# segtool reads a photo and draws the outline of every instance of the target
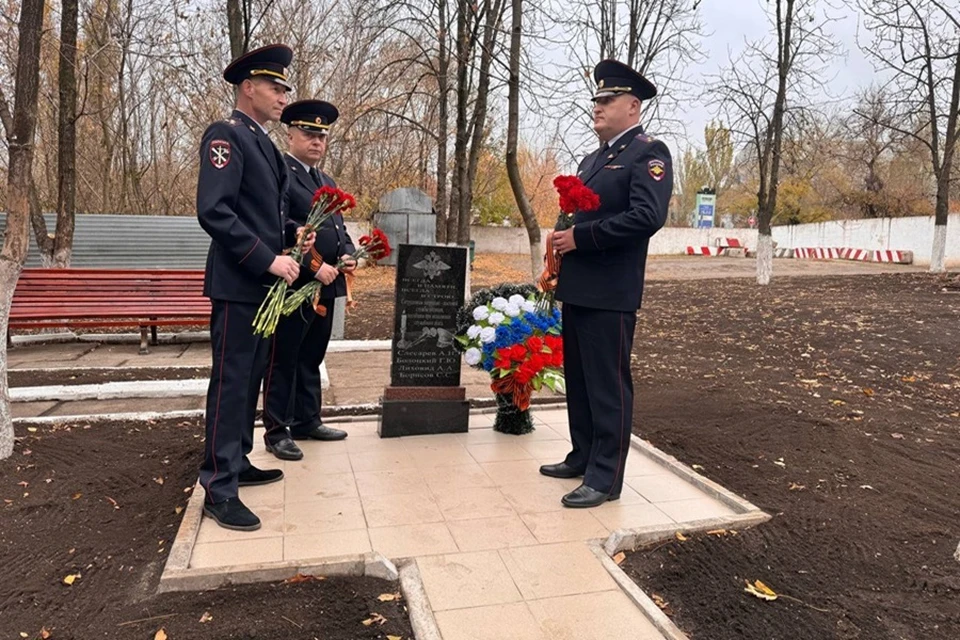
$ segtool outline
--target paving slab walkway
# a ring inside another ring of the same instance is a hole
[[[587,542],[605,539],[615,530],[658,526],[680,529],[685,522],[736,515],[731,508],[657,462],[633,449],[628,457],[622,499],[588,511],[562,508],[560,497],[580,482],[547,478],[538,474],[539,464],[561,460],[569,448],[565,410],[534,410],[536,431],[518,438],[492,431],[493,414],[472,414],[469,433],[380,440],[374,421],[338,424],[350,433],[345,442],[302,442],[306,458],[297,462],[280,462],[264,451],[259,432],[251,459],[258,466],[284,469],[285,480],[268,486],[240,488],[240,496],[264,521],[260,531],[245,533],[226,530],[202,518],[187,568],[239,572],[280,563],[321,564],[324,560],[376,551],[397,562],[415,558],[431,610],[444,640],[657,639],[664,637],[615,582]]]

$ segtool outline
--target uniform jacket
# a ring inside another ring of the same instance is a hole
[[[212,237],[206,265],[204,294],[212,299],[251,303],[260,303],[277,278],[267,272],[273,261],[295,238],[296,224],[286,216],[288,175],[283,157],[269,138],[249,116],[235,110],[231,118],[213,123],[204,132],[200,149],[200,165],[197,195],[197,209],[200,226]]]
[[[640,308],[644,283],[644,272],[649,240],[666,222],[673,183],[671,154],[665,144],[644,134],[641,127],[637,126],[623,134],[595,165],[601,150],[591,153],[579,165],[577,176],[600,197],[600,209],[590,212],[577,212],[574,217],[574,238],[577,249],[564,255],[561,262],[556,297],[563,302],[586,307],[629,312]]]
[[[321,171],[319,185],[297,159],[288,154],[283,156],[289,171],[290,178],[289,201],[291,218],[301,227],[305,223],[311,207],[315,190],[322,186],[336,187],[336,183],[326,174]],[[355,247],[346,229],[342,215],[338,212],[326,220],[316,232],[315,247],[322,256],[325,263],[335,266],[342,255],[355,253]],[[341,273],[331,285],[323,286],[320,295],[321,299],[330,299],[346,295],[345,278]],[[310,263],[307,255],[301,269],[303,273],[297,284],[308,282],[315,274],[304,267]]]

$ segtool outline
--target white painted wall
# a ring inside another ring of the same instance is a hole
[[[782,248],[813,247],[906,250],[913,251],[915,264],[929,266],[933,237],[934,217],[915,217],[833,221],[818,223],[773,227],[773,240]],[[758,232],[754,229],[698,229],[682,227],[664,227],[651,239],[649,255],[683,255],[687,246],[714,246],[717,238],[729,237],[738,239],[751,249],[756,249]],[[529,254],[526,230],[522,228],[473,226],[470,231],[478,253]],[[960,212],[949,216],[947,228],[947,266],[960,266]],[[370,228],[366,222],[347,221],[348,231],[355,240]],[[545,238],[548,229],[541,229],[541,237]]]
[[[930,264],[934,225],[934,216],[833,221],[789,226],[773,227],[773,237],[780,247],[826,247],[868,249],[908,250],[913,252],[915,264],[926,266]],[[948,267],[960,264],[960,212],[948,217],[946,255]]]

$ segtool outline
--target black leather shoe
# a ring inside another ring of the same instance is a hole
[[[304,434],[293,434],[292,437],[295,440],[308,440],[331,441],[344,440],[348,435],[346,431],[333,428],[323,425],[319,425]]]
[[[619,500],[620,494],[613,495],[595,490],[582,483],[580,486],[563,497],[561,501],[564,506],[571,508],[589,508],[598,506],[608,501]]]
[[[210,517],[220,526],[227,529],[242,531],[254,531],[261,527],[261,520],[253,513],[237,498],[232,498],[216,504],[205,503],[203,509],[204,514]]]
[[[556,464],[541,465],[540,470],[541,474],[549,477],[567,479],[583,476],[583,472],[579,471],[563,462]]]
[[[274,469],[264,470],[251,466],[245,471],[238,474],[238,486],[252,486],[269,484],[281,480],[284,474],[282,470]]]
[[[290,437],[286,437],[275,443],[266,441],[265,446],[267,451],[273,453],[278,459],[294,461],[303,459],[303,452]]]

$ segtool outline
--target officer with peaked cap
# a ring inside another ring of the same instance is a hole
[[[288,82],[285,70],[292,58],[292,50],[284,45],[270,45],[238,57],[223,72],[224,79],[237,86],[236,106],[230,118],[210,124],[201,138],[197,209],[200,226],[212,237],[205,270],[204,292],[212,301],[211,325],[212,369],[207,397],[205,453],[199,480],[205,490],[204,513],[226,529],[258,530],[261,520],[238,499],[238,486],[260,485],[281,480],[283,471],[257,469],[247,457],[252,449],[255,412],[270,342],[253,333],[252,322],[271,284],[280,276],[291,284],[299,276],[300,266],[282,251],[296,242],[297,224],[286,215],[287,177],[285,162],[268,135],[264,124],[278,120],[287,101]]]
[[[665,224],[673,184],[671,155],[666,145],[645,134],[639,123],[642,101],[655,97],[657,88],[638,72],[615,60],[604,60],[593,70],[597,88],[593,101],[594,127],[602,146],[581,161],[576,175],[600,197],[599,210],[575,213],[573,228],[554,233],[554,247],[562,256],[555,298],[563,302],[562,312],[567,403],[572,450],[562,463],[541,466],[541,474],[562,478],[584,477],[581,486],[561,498],[565,507],[591,507],[620,498],[632,426],[633,390],[630,365],[634,331],[643,291],[645,262],[650,238]]]
[[[341,440],[347,436],[347,432],[322,425],[320,412],[322,400],[320,369],[331,335],[335,298],[346,294],[345,278],[336,267],[340,259],[349,258],[356,251],[340,213],[336,213],[323,223],[316,233],[315,249],[323,259],[318,271],[310,271],[310,256],[306,256],[301,268],[301,281],[315,278],[321,282],[320,300],[327,313],[318,315],[311,301],[305,302],[301,309],[283,318],[278,326],[263,387],[263,417],[266,449],[282,460],[300,460],[304,454],[294,440]],[[320,100],[303,100],[287,105],[281,116],[281,122],[288,125],[287,131],[289,151],[284,157],[290,176],[290,216],[300,224],[305,224],[315,191],[322,186],[337,186],[329,176],[315,167],[326,154],[329,129],[340,115],[334,105]]]

